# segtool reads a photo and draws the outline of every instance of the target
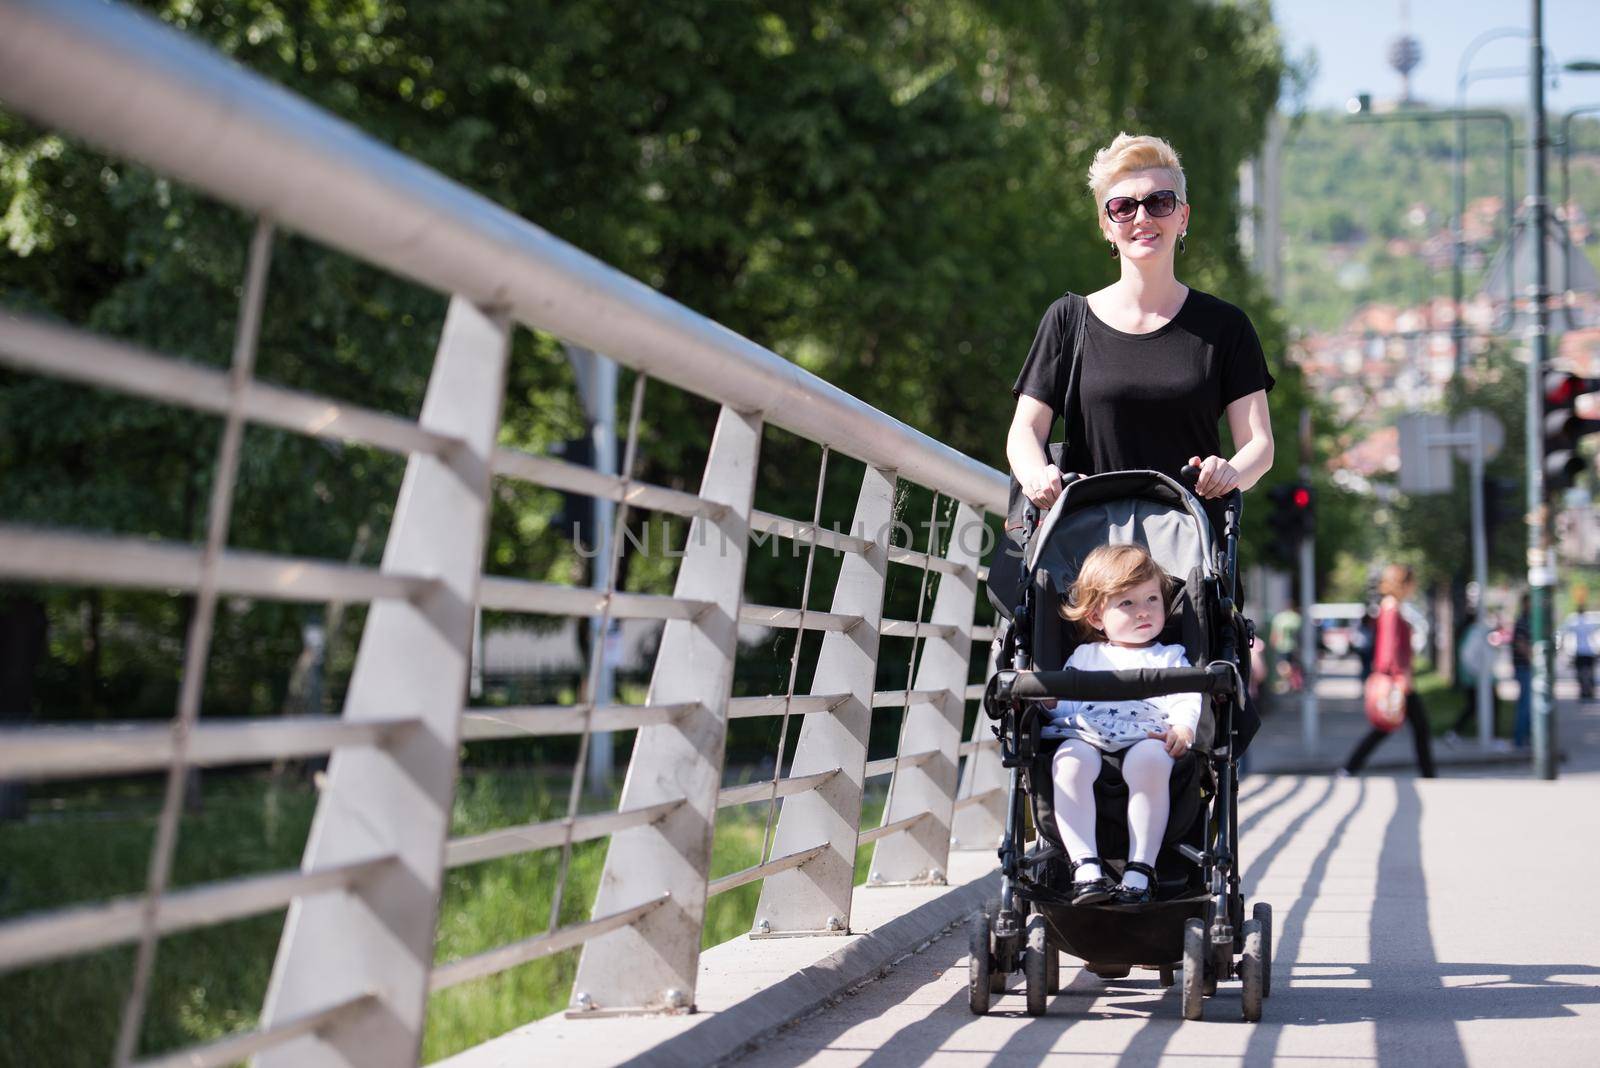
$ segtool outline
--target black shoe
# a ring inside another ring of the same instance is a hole
[[[1113,897],[1114,885],[1110,879],[1102,874],[1099,878],[1072,881],[1070,892],[1072,896],[1071,902],[1074,906],[1098,904],[1108,901]],[[1099,865],[1104,870],[1103,862],[1100,858],[1091,856],[1075,861],[1069,861],[1073,875],[1082,866],[1089,864]]]
[[[1117,885],[1113,892],[1113,900],[1118,906],[1137,907],[1153,903],[1156,883],[1156,872],[1152,866],[1139,862],[1130,861],[1125,865],[1124,872],[1133,871],[1145,874],[1147,881],[1143,888],[1136,888],[1123,884]]]

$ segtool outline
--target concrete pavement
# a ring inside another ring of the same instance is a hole
[[[1572,757],[1558,782],[1534,781],[1524,766],[1443,770],[1440,780],[1374,772],[1358,778],[1255,775],[1242,786],[1242,843],[1247,901],[1269,900],[1277,912],[1273,990],[1260,1025],[1240,1021],[1238,983],[1223,984],[1201,1023],[1181,1020],[1177,987],[1163,990],[1150,972],[1107,983],[1063,961],[1062,989],[1043,1018],[1027,1018],[1019,994],[998,998],[991,1016],[975,1019],[965,1007],[966,938],[955,931],[902,962],[884,978],[778,1033],[737,1064],[765,1068],[922,1065],[1232,1065],[1537,1066],[1600,1065],[1600,925],[1593,913],[1600,872],[1600,714],[1562,702],[1564,738]]]

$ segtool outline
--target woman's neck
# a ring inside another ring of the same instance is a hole
[[[1141,312],[1171,318],[1187,295],[1187,288],[1176,279],[1171,258],[1163,258],[1160,262],[1142,265],[1123,257],[1121,261],[1121,276],[1110,288],[1116,292],[1118,303],[1138,308]]]

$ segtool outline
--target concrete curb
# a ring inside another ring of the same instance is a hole
[[[529,1023],[437,1063],[432,1068],[522,1068],[533,1063],[586,1068],[625,1065],[635,1068],[705,1068],[739,1056],[787,1026],[824,1009],[927,946],[999,894],[999,876],[993,851],[951,852],[949,859],[949,885],[858,887],[853,901],[850,934],[762,938],[738,937],[701,953],[695,1012],[670,1014],[556,1014]]]
[[[621,1063],[629,1068],[704,1068],[737,1058],[783,1027],[821,1010],[853,990],[880,977],[896,963],[926,947],[999,893],[1000,881],[997,870],[957,887],[853,940],[813,964],[706,1019],[691,1030],[665,1042],[645,1054]]]

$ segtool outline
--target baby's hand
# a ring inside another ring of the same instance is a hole
[[[1180,726],[1172,726],[1165,732],[1149,732],[1149,737],[1161,739],[1168,754],[1175,759],[1182,756],[1193,744],[1194,733],[1192,729]]]

